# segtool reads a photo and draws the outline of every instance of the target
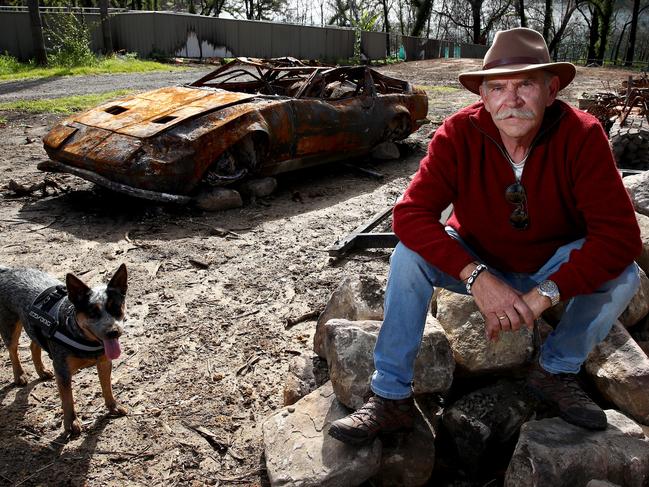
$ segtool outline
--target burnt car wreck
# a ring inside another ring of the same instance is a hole
[[[381,142],[403,140],[425,122],[427,113],[427,96],[408,82],[386,76],[366,66],[329,67],[304,65],[295,60],[281,59],[261,62],[240,58],[218,68],[206,76],[188,85],[163,88],[114,100],[68,118],[50,130],[44,139],[44,147],[51,160],[38,164],[40,170],[70,173],[113,190],[156,201],[188,203],[201,187],[230,185],[247,177],[263,177],[323,163],[366,154]]]

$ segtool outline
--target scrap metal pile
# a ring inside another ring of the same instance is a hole
[[[645,72],[640,78],[624,81],[616,88],[593,94],[584,94],[579,100],[579,107],[596,116],[609,135],[612,147],[618,166],[622,169],[640,171],[649,170],[649,78]]]

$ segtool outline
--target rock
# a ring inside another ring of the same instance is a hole
[[[634,207],[637,212],[647,216],[649,216],[649,171],[646,171],[639,174],[628,176],[623,179],[623,183],[628,192],[633,203]]]
[[[324,324],[331,319],[344,319],[353,321],[374,320],[383,320],[383,285],[374,276],[363,276],[361,277],[349,277],[345,278],[331,296],[324,310],[317,321],[314,339],[314,352],[322,358],[326,358],[326,350],[324,346]]]
[[[316,356],[308,356],[304,354],[293,357],[289,362],[287,377],[283,393],[284,401],[284,406],[292,405],[300,399],[323,385],[328,379],[328,371],[325,361]]]
[[[642,214],[636,212],[636,216],[641,233],[641,237],[643,244],[643,248],[640,256],[636,258],[636,261],[639,266],[645,273],[645,274],[649,274],[649,217]]]
[[[194,204],[199,208],[208,211],[216,211],[237,208],[243,206],[243,202],[240,194],[235,190],[227,188],[218,187],[214,187],[200,192],[194,199]]]
[[[640,286],[625,310],[619,318],[620,322],[627,328],[634,326],[649,314],[649,279],[643,270],[639,268],[640,280]]]
[[[246,180],[237,187],[241,194],[248,198],[258,198],[270,196],[277,188],[278,184],[276,179],[272,177],[265,177],[267,178],[252,179]]]
[[[586,486],[587,487],[622,487],[617,484],[614,484],[610,482],[602,480],[590,480]]]
[[[381,459],[381,441],[376,441],[366,447],[348,446],[326,434],[330,423],[347,415],[348,411],[335,400],[332,386],[329,382],[291,406],[285,407],[270,416],[263,422],[262,427],[267,473],[272,487],[288,485],[303,487],[329,486],[333,487],[360,485],[378,472]]]
[[[610,333],[601,343],[597,345],[584,364],[584,369],[591,377],[600,393],[624,412],[629,414],[642,424],[649,424],[649,361],[648,357],[632,338],[629,333],[618,321],[614,325]]]
[[[325,325],[326,342],[328,353],[327,359],[332,383],[337,399],[351,409],[356,409],[364,403],[371,393],[369,385],[374,368],[373,353],[381,323],[377,321],[366,321],[330,320]],[[435,318],[429,315],[424,331],[421,345],[415,361],[414,378],[413,382],[415,394],[438,393],[446,393],[451,385],[454,369],[454,362],[449,343],[441,327]]]
[[[413,387],[415,394],[439,393],[444,394],[451,388],[455,367],[455,362],[449,341],[439,321],[428,315],[419,351],[415,361]]]
[[[644,318],[641,322],[634,326],[629,331],[632,336],[638,343],[642,342],[649,341],[649,317]]]
[[[463,374],[472,375],[515,369],[529,361],[533,354],[532,333],[525,328],[515,332],[502,333],[498,342],[488,341],[485,336],[484,326],[484,320],[472,297],[450,292],[446,290],[441,290],[437,302],[437,318],[441,324],[450,342],[454,355],[458,371]]]
[[[466,469],[474,476],[484,468],[483,462],[490,448],[498,448],[517,434],[522,424],[527,421],[534,411],[533,403],[521,387],[511,382],[501,380],[497,384],[476,390],[460,398],[444,411],[442,423],[454,441],[458,455]]]
[[[392,142],[384,142],[379,144],[373,148],[371,153],[371,157],[375,159],[386,160],[398,159],[400,156],[399,148]]]
[[[435,463],[435,432],[430,424],[430,420],[424,418],[420,412],[416,410],[414,427],[412,431],[404,434],[386,435],[381,435],[382,449],[382,456],[380,469],[377,475],[370,480],[372,485],[384,487],[392,486],[397,487],[410,487],[426,485],[432,474]]]
[[[373,352],[381,322],[377,321],[351,321],[334,319],[327,322],[325,326],[327,352],[328,350],[327,361],[330,373],[330,377],[337,399],[346,406],[355,410],[365,403],[371,393],[369,385],[372,374],[374,370]]]
[[[574,487],[586,484],[593,479],[604,480],[627,487],[641,487],[646,485],[649,478],[649,440],[638,425],[620,412],[607,409],[608,429],[599,432],[591,431],[570,424],[559,418],[552,418],[527,422],[521,427],[519,440],[505,476],[504,487]]]
[[[645,352],[645,354],[649,356],[649,341],[643,341],[641,342],[637,342],[639,347]]]

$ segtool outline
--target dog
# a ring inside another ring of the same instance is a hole
[[[120,416],[127,414],[127,410],[117,403],[113,395],[111,382],[112,360],[118,358],[121,352],[119,338],[123,332],[123,322],[125,318],[125,299],[127,288],[127,267],[122,263],[107,284],[91,288],[71,273],[67,274],[65,286],[60,281],[41,271],[29,268],[11,268],[0,266],[0,334],[9,352],[15,384],[21,386],[27,385],[27,377],[18,358],[18,346],[21,328],[25,329],[31,340],[30,350],[34,366],[39,377],[44,380],[55,378],[62,405],[65,430],[75,436],[81,432],[81,425],[75,411],[70,378],[80,369],[96,365],[103,396],[110,414]],[[45,367],[41,359],[42,348],[48,352],[52,361],[54,374]]]

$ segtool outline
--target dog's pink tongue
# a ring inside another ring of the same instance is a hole
[[[104,339],[103,342],[105,352],[107,357],[111,360],[116,359],[120,356],[121,352],[120,345],[118,339]]]

